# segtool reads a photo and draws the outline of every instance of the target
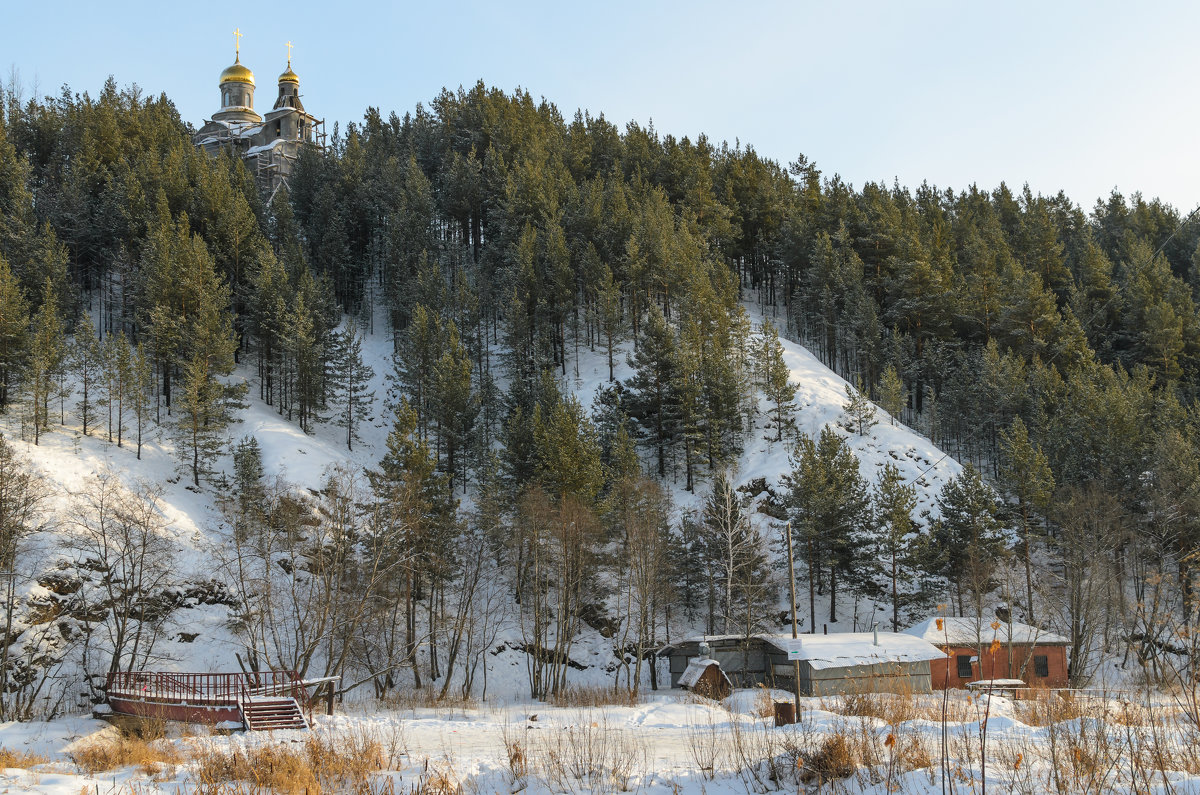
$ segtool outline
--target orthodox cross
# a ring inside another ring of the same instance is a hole
[[[235,38],[235,60],[238,60],[240,57],[240,38],[244,35],[240,33],[240,27],[234,31],[233,34]]]
[[[288,64],[289,69],[290,67],[291,54],[293,47],[292,42],[288,41],[286,45],[288,52],[288,58],[287,60]]]

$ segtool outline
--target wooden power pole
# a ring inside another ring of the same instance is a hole
[[[798,640],[798,630],[796,600],[795,577],[791,525],[789,521],[785,526],[785,533],[787,545],[789,585],[792,627],[792,640]],[[793,660],[793,671],[796,719],[799,720],[800,714],[800,662],[798,658]]]

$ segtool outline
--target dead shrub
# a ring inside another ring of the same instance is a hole
[[[459,795],[462,791],[462,787],[457,781],[452,769],[448,766],[428,765],[421,775],[417,783],[411,790],[411,795]],[[379,795],[387,795],[385,792]]]
[[[775,703],[772,691],[765,689],[760,684],[760,689],[756,698],[754,707],[752,714],[762,719],[773,718],[775,714]]]
[[[502,728],[501,734],[507,762],[509,783],[513,785],[523,784],[529,771],[529,754],[523,739],[525,732],[515,728],[510,724],[506,723]]]
[[[846,778],[854,773],[856,766],[851,744],[844,733],[840,732],[828,737],[822,742],[817,751],[804,761],[804,772],[801,778],[806,783],[815,782],[822,783]]]
[[[714,780],[718,767],[723,766],[728,744],[723,732],[718,729],[714,712],[705,709],[703,723],[686,725],[688,750],[693,764],[701,773],[706,780]]]
[[[1079,698],[1069,692],[1045,692],[1036,694],[1033,698],[1018,700],[1013,703],[1015,718],[1030,726],[1046,726],[1087,716],[1107,717],[1106,705],[1090,703],[1087,698]]]
[[[0,745],[0,769],[14,768],[23,769],[28,769],[35,766],[48,763],[50,759],[41,755],[29,752],[12,750]]]
[[[579,722],[539,734],[535,751],[537,762],[528,766],[538,770],[555,791],[569,792],[612,793],[629,791],[635,776],[643,774],[648,762],[648,751],[642,739],[631,733],[609,726],[606,717],[602,715],[599,720],[592,720],[586,715],[579,715]]]
[[[867,717],[877,718],[891,725],[921,717],[911,696],[905,697],[892,694],[852,693],[841,697],[840,707],[837,711],[846,716]]]

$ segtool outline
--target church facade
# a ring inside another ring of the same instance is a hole
[[[298,75],[291,69],[290,42],[287,69],[277,78],[278,94],[273,108],[262,116],[254,110],[255,79],[251,70],[240,63],[240,47],[235,48],[235,62],[221,73],[218,85],[221,99],[220,110],[213,114],[193,136],[194,143],[214,156],[223,149],[231,150],[243,158],[264,191],[272,191],[287,183],[303,146],[312,144],[321,145],[324,140],[324,122],[306,111],[300,97]]]

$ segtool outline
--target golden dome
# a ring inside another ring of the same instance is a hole
[[[222,85],[233,82],[246,83],[254,86],[254,79],[252,71],[240,63],[240,59],[235,59],[235,63],[224,70],[221,74],[219,83]]]
[[[285,72],[280,75],[278,79],[278,83],[294,83],[298,85],[299,81],[298,75],[292,70],[289,62],[288,66]]]

